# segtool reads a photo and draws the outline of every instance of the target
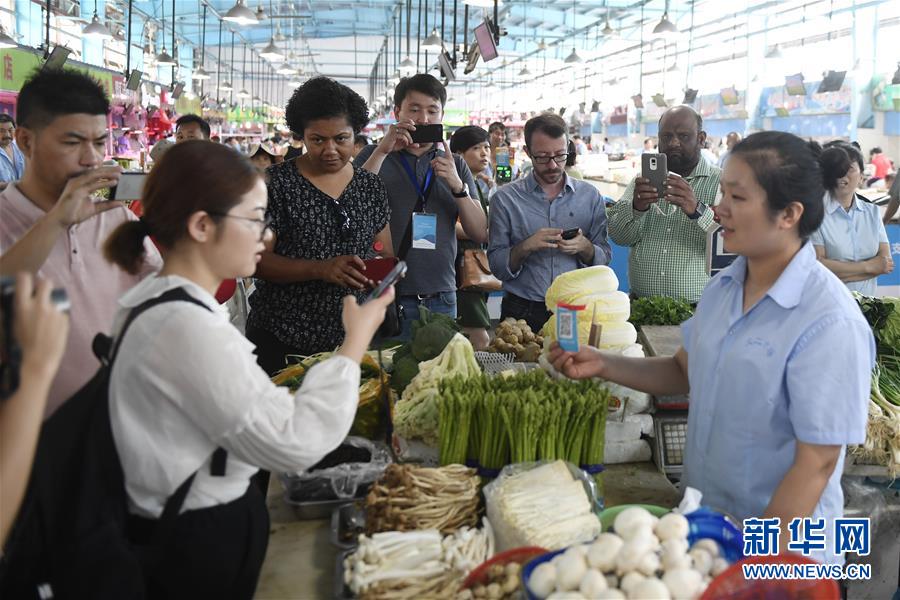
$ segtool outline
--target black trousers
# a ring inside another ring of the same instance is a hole
[[[520,297],[510,293],[506,292],[503,298],[501,306],[501,322],[507,318],[522,319],[526,321],[534,333],[538,334],[552,315],[547,309],[544,302],[531,301]]]
[[[269,534],[269,518],[264,499],[255,485],[250,484],[244,496],[226,504],[182,513],[176,521],[172,537],[164,548],[155,567],[145,569],[148,599],[172,600],[221,599],[249,600],[253,598],[267,547]],[[148,544],[158,521],[132,515],[129,519],[129,535],[136,544]]]

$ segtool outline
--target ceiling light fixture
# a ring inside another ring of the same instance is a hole
[[[580,63],[584,61],[577,53],[576,49],[573,46],[573,49],[569,56],[564,60],[565,63],[570,64]]]
[[[528,65],[524,66],[523,67],[519,73],[519,77],[524,77],[531,76],[532,74],[529,69],[528,70],[527,66]]]
[[[439,51],[443,49],[443,42],[437,28],[433,28],[431,33],[423,42],[421,46],[422,50],[435,51]]]
[[[286,61],[277,68],[275,72],[280,75],[292,75],[297,71],[291,67]]]
[[[264,59],[271,61],[275,61],[284,58],[284,55],[281,51],[275,44],[274,37],[272,37],[268,45],[260,52],[259,56]]]
[[[668,0],[667,0],[664,13],[659,23],[653,28],[653,34],[661,36],[673,33],[678,33],[678,28],[668,19]]]
[[[259,23],[255,12],[245,6],[245,0],[236,0],[235,5],[230,9],[226,13],[222,18],[227,21],[235,23],[239,25],[250,25]]]
[[[210,79],[209,73],[201,66],[193,71],[192,75],[192,79],[197,80],[206,80]]]
[[[98,17],[96,0],[95,1],[95,10],[91,22],[82,29],[82,34],[90,37],[102,39],[108,39],[112,38],[112,34],[106,26],[101,23]]]
[[[783,57],[778,44],[776,44],[766,53],[765,58],[768,59],[773,59],[777,60]]]
[[[414,73],[416,69],[416,64],[408,56],[400,63],[399,68],[400,72],[406,75]]]
[[[174,58],[168,53],[164,44],[162,51],[155,57],[155,61],[157,66],[175,66],[176,62]]]
[[[493,0],[464,0],[464,4],[471,6],[485,8],[491,8],[495,5]]]

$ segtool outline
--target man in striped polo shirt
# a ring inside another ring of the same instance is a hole
[[[610,237],[615,243],[630,247],[629,264],[629,280],[631,291],[637,296],[660,295],[684,299],[696,304],[709,279],[706,273],[705,257],[708,233],[716,229],[712,207],[718,202],[720,169],[701,159],[701,149],[706,140],[706,134],[702,129],[702,118],[692,107],[681,105],[668,109],[659,120],[659,152],[666,155],[669,173],[665,195],[660,198],[655,187],[646,179],[639,176],[631,182],[618,202],[607,210],[609,221],[608,228]]]

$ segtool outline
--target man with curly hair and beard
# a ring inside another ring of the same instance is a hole
[[[384,256],[391,256],[393,247],[389,227],[390,213],[385,185],[378,176],[351,165],[355,137],[368,122],[368,109],[364,99],[347,87],[325,77],[317,77],[308,81],[294,92],[286,108],[286,120],[291,131],[301,136],[307,152],[294,160],[274,165],[267,170],[269,200],[267,214],[274,235],[256,270],[257,290],[250,298],[251,311],[248,318],[247,337],[255,344],[259,364],[271,374],[285,367],[285,355],[307,355],[335,349],[344,339],[341,315],[343,297],[353,291],[361,301],[373,282],[367,277],[363,260],[374,257],[373,245],[379,241]]]

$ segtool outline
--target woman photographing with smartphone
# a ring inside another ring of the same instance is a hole
[[[342,342],[344,334],[340,316],[343,298],[351,292],[361,300],[374,283],[367,275],[364,260],[375,257],[374,244],[378,242],[383,256],[393,256],[393,246],[388,225],[390,214],[385,187],[380,178],[351,164],[355,136],[368,122],[368,111],[365,101],[349,88],[325,77],[315,77],[298,88],[286,106],[286,121],[291,130],[302,136],[306,153],[296,159],[273,166],[267,170],[269,204],[266,215],[271,219],[272,237],[267,243],[256,274],[258,288],[250,297],[247,337],[256,345],[259,363],[270,375],[285,367],[285,355],[293,354],[306,356],[332,350]]]
[[[268,517],[262,493],[250,478],[260,469],[295,471],[307,469],[340,444],[350,429],[358,404],[359,363],[393,296],[393,289],[360,307],[352,296],[343,298],[342,323],[348,333],[337,355],[311,368],[296,395],[274,385],[255,361],[253,345],[231,325],[227,311],[212,296],[223,279],[252,276],[268,239],[267,198],[264,180],[249,160],[225,146],[192,140],[172,147],[149,175],[144,192],[144,215],[140,221],[121,225],[105,243],[106,257],[129,272],[141,265],[144,238],[151,234],[163,249],[164,265],[158,275],[145,280],[122,297],[113,329],[118,351],[113,366],[109,390],[111,427],[123,469],[129,505],[131,538],[137,543],[152,541],[164,508],[177,489],[189,487],[158,565],[147,570],[148,598],[252,598],[268,541]],[[186,297],[144,310],[131,324],[123,337],[119,333],[131,312],[175,290]]]
[[[845,286],[818,260],[809,239],[824,219],[822,178],[815,150],[798,137],[786,133],[765,132],[752,135],[734,147],[721,178],[722,199],[716,210],[724,231],[725,250],[739,255],[733,264],[713,278],[703,293],[694,316],[682,325],[683,344],[674,357],[631,358],[609,355],[586,346],[574,355],[554,347],[550,357],[557,369],[573,379],[600,377],[656,395],[691,393],[683,483],[703,492],[703,504],[743,519],[779,517],[784,551],[792,518],[826,518],[826,547],[833,549],[833,520],[843,515],[843,497],[840,482],[846,445],[865,442],[870,378],[876,352],[871,329]],[[841,556],[819,551],[811,556],[824,563],[843,563]]]

